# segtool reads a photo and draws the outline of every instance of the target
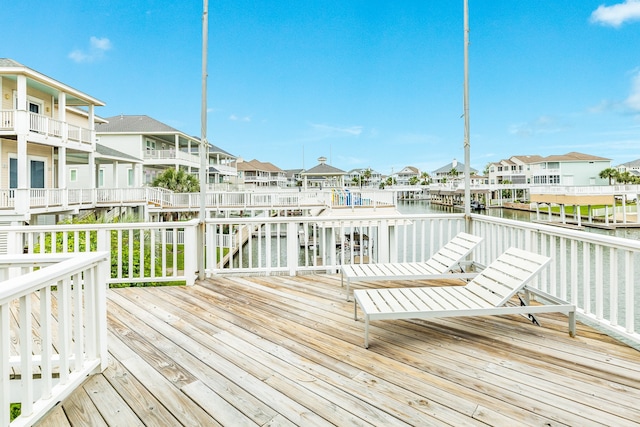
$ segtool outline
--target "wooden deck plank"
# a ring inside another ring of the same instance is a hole
[[[62,403],[62,407],[69,421],[72,426],[86,426],[107,427],[108,425],[103,416],[99,411],[95,404],[88,395],[84,387],[79,387],[73,394]]]
[[[77,390],[43,421],[43,425],[64,425],[63,414],[71,425],[115,425],[121,415],[104,410],[105,402],[115,402],[134,425],[229,425],[229,420],[247,421],[247,425],[532,425],[638,425],[640,391],[640,353],[579,323],[577,339],[566,335],[566,316],[551,314],[540,315],[543,327],[535,327],[519,316],[504,316],[375,322],[370,326],[377,346],[367,351],[361,345],[363,323],[353,321],[353,303],[345,302],[339,275],[320,274],[295,277],[219,277],[188,287],[131,288],[108,291],[109,349],[112,360],[104,374],[93,377],[95,386],[94,403],[83,386]],[[402,285],[402,281],[385,283],[391,288]],[[366,281],[358,283],[358,289],[371,287]]]

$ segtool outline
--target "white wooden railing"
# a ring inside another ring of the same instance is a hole
[[[35,113],[15,110],[0,110],[0,130],[6,130],[15,132],[19,132],[20,121],[15,118],[25,114],[27,126],[24,130],[38,134],[61,139],[91,146],[94,132],[90,129],[81,127],[57,120],[47,116]]]
[[[0,256],[0,346],[0,427],[10,426],[30,426],[56,404],[76,389],[90,373],[103,371],[107,364],[106,290],[105,284],[108,271],[108,252],[96,252],[87,254],[7,255]],[[20,416],[10,424],[10,403],[20,403]]]
[[[1,227],[0,232],[6,234],[8,249],[15,254],[27,253],[42,263],[46,256],[67,258],[67,253],[81,254],[70,259],[79,263],[88,252],[110,253],[110,261],[103,269],[108,277],[101,281],[111,284],[168,282],[195,283],[197,258],[206,254],[204,275],[244,274],[285,275],[338,273],[342,264],[357,263],[423,261],[460,231],[465,230],[485,238],[471,258],[479,265],[486,265],[507,249],[513,246],[550,256],[553,260],[549,268],[532,285],[547,293],[577,305],[580,318],[618,338],[640,346],[640,267],[640,241],[474,214],[467,217],[461,214],[419,215],[378,215],[374,216],[213,218],[206,220],[204,241],[200,240],[198,221],[43,227]],[[1,337],[9,337],[9,298],[31,313],[28,296],[37,291],[41,301],[51,298],[47,288],[56,285],[64,298],[64,283],[71,283],[78,274],[64,270],[70,280],[65,282],[61,275],[50,274],[52,266],[19,278],[21,282],[0,282],[0,319],[3,323]],[[21,378],[32,378],[31,363],[22,361],[19,367]],[[0,369],[5,373],[17,366],[7,357],[0,357]],[[15,264],[3,274],[22,273],[23,264]],[[14,285],[38,277],[41,285]],[[98,322],[96,315],[86,311],[85,322]],[[12,346],[3,340],[0,347],[5,356]],[[40,406],[26,404],[26,413],[39,411]],[[21,314],[20,325],[27,325],[31,314]],[[20,337],[20,346],[27,346],[31,336]],[[70,372],[76,366],[72,363],[61,370]],[[8,395],[5,380],[0,396]],[[24,347],[23,354],[31,354],[34,350]],[[46,373],[53,367],[38,367]],[[46,304],[37,311],[47,313]],[[85,287],[72,287],[88,292],[85,280]],[[6,404],[0,413],[6,418]],[[95,277],[90,273],[82,273],[83,277]],[[70,324],[62,327],[72,329],[76,327]]]
[[[0,234],[7,234],[7,251],[14,254],[79,253],[102,251],[110,253],[110,275],[106,282],[113,285],[128,284],[174,282],[193,284],[196,277],[196,254],[185,254],[185,248],[197,248],[197,220],[188,222],[144,223],[73,225],[10,227],[0,227]]]

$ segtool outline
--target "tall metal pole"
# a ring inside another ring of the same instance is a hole
[[[205,254],[204,252],[205,240],[206,198],[208,169],[208,154],[207,127],[207,61],[208,39],[208,0],[204,0],[202,22],[202,35],[203,39],[202,48],[202,85],[201,108],[201,130],[200,163],[199,182],[200,180],[200,210],[199,214],[200,228],[200,245],[197,249],[198,257],[198,279],[203,280],[205,276]]]
[[[463,97],[464,111],[464,172],[465,176],[464,181],[465,187],[464,192],[465,214],[467,218],[470,214],[470,150],[469,109],[469,66],[468,59],[469,37],[469,23],[468,0],[464,0],[464,93]]]

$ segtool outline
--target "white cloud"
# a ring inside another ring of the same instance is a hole
[[[625,0],[624,2],[610,6],[600,5],[591,15],[591,22],[598,23],[604,25],[609,25],[617,28],[627,21],[640,20],[640,0]]]
[[[358,136],[363,132],[363,127],[361,126],[337,127],[324,124],[318,124],[310,123],[310,125],[317,133],[326,138],[330,137],[351,136]]]
[[[246,122],[250,122],[252,117],[248,116],[241,117],[234,114],[232,114],[229,116],[229,120],[233,121]]]
[[[68,57],[74,61],[79,63],[88,62],[92,62],[103,58],[105,52],[112,49],[112,42],[107,38],[100,38],[93,36],[90,39],[90,45],[88,50],[76,49],[69,53]]]
[[[510,126],[509,131],[511,134],[523,137],[529,137],[541,134],[546,134],[557,133],[568,129],[569,126],[561,123],[554,117],[545,115],[540,117],[533,121],[526,123],[515,124]]]

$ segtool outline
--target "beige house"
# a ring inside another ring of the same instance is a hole
[[[67,165],[71,159],[83,159],[93,170],[95,145],[95,123],[100,121],[95,115],[95,107],[105,105],[102,101],[25,66],[11,59],[0,58],[0,166],[0,221],[5,223],[36,222],[37,216],[64,213],[69,211],[65,192],[67,188]],[[95,182],[87,182],[89,188],[95,188]]]
[[[269,162],[261,162],[255,159],[248,161],[238,158],[236,162],[232,164],[237,170],[238,180],[238,184],[242,184],[250,186],[263,187],[285,187],[288,181],[286,172]]]

